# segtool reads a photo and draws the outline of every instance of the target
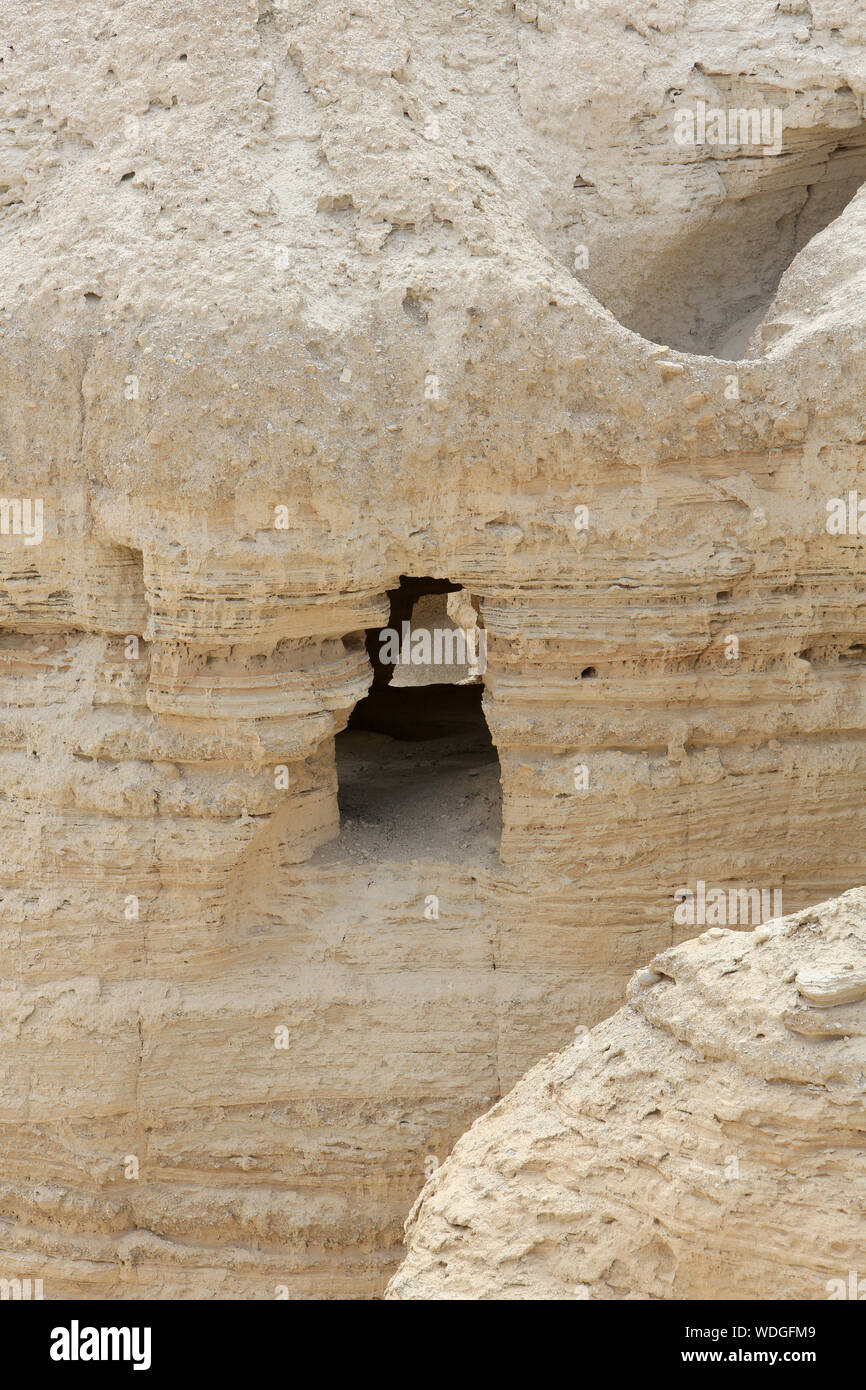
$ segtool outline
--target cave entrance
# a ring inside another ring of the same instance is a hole
[[[374,673],[368,695],[356,705],[346,728],[335,738],[342,840],[346,849],[364,860],[429,858],[456,859],[497,854],[501,826],[500,765],[482,708],[483,676],[486,665],[486,635],[478,603],[466,590],[446,579],[402,577],[397,588],[389,592],[390,612],[387,628],[369,630],[364,637]]]

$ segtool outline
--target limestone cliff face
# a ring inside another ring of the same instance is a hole
[[[389,1288],[390,1298],[617,1299],[822,1299],[866,1296],[862,1272],[864,1145],[863,1069],[866,1062],[866,891],[860,888],[805,912],[772,922],[746,934],[716,928],[657,957],[631,981],[628,1006],[536,1067],[460,1140],[446,1163],[426,1185],[407,1223],[408,1255]]]
[[[311,0],[187,0],[22,0],[4,13],[0,73],[0,523],[0,967],[0,1273],[43,1276],[47,1296],[378,1296],[399,1257],[400,1225],[430,1166],[535,1060],[612,1012],[633,969],[701,926],[677,911],[679,891],[780,890],[790,911],[866,881],[866,544],[856,525],[827,532],[827,501],[865,495],[864,201],[864,24],[833,0],[762,6],[731,0],[718,20],[687,0],[592,5]],[[460,744],[395,762],[388,740],[348,743],[341,773],[334,742],[373,679],[363,635],[382,626],[401,576],[445,579],[471,596],[488,637],[483,706],[501,771]],[[784,112],[779,149],[677,144],[677,110],[699,104]]]

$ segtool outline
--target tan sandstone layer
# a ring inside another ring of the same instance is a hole
[[[22,0],[3,13],[0,107],[0,451],[3,498],[44,502],[44,537],[0,534],[0,978],[0,1274],[43,1277],[47,1297],[378,1296],[399,1258],[400,1225],[431,1165],[535,1060],[615,1009],[632,970],[694,929],[675,922],[676,892],[697,883],[779,889],[789,911],[866,881],[866,548],[859,533],[828,534],[826,502],[865,485],[864,198],[860,194],[866,68],[864,23],[840,3],[537,3],[266,2],[178,0]],[[384,624],[401,574],[451,580],[475,597],[489,638],[484,704],[502,775],[459,740],[418,757],[351,736],[339,775],[334,741],[372,680],[363,634]],[[779,151],[680,147],[672,137],[677,106],[699,101],[779,106],[787,122]],[[354,788],[341,834],[337,778],[355,772],[383,797]],[[438,824],[462,776],[459,809]]]
[[[537,1066],[459,1141],[450,1157],[426,1185],[407,1222],[408,1254],[388,1290],[397,1299],[815,1299],[866,1297],[862,1271],[866,1169],[864,1074],[866,1063],[866,889],[858,889],[802,913],[766,924],[748,934],[717,928],[661,954],[632,978],[626,1007]]]

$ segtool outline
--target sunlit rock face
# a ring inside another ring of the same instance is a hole
[[[379,1297],[400,1257],[401,1224],[419,1189],[461,1133],[543,1055],[611,1014],[636,966],[709,925],[751,927],[763,892],[790,912],[866,881],[866,547],[863,132],[864,26],[833,3],[725,4],[722,17],[686,0],[592,5],[267,3],[55,0],[49,9],[10,5],[0,38],[0,758],[3,770],[0,1030],[1,1277],[43,1277],[45,1297]],[[446,683],[397,678],[378,661],[380,628],[413,619],[484,633],[485,659],[452,661]]]
[[[861,889],[746,933],[715,928],[658,956],[632,979],[627,1006],[537,1066],[459,1141],[448,1161],[427,1183],[407,1223],[408,1256],[389,1286],[391,1298],[862,1300],[862,1189],[865,1178],[863,1072],[866,1055],[866,890]]]

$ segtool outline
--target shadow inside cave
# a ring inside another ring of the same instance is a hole
[[[398,677],[406,679],[405,668],[388,667],[381,659],[384,630],[370,630],[366,639],[374,674],[369,694],[354,708],[347,727],[335,739],[341,826],[340,847],[361,860],[430,858],[455,860],[497,854],[501,823],[500,764],[482,708],[483,686],[480,676],[465,676],[466,667],[452,666],[460,680],[438,681],[436,666],[407,668],[420,684],[399,684]],[[409,580],[391,593],[390,628],[398,630],[430,595],[458,593],[460,588],[445,581]],[[433,623],[428,605],[424,623]]]

